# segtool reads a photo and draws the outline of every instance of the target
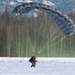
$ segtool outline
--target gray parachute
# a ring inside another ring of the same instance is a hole
[[[30,11],[34,9],[37,9],[46,13],[51,16],[51,17],[62,31],[64,32],[64,34],[68,35],[72,35],[75,31],[75,25],[74,25],[72,20],[65,14],[61,11],[51,6],[45,4],[32,2],[30,3],[24,3],[21,5],[19,5],[13,9],[12,13],[18,14],[16,13],[23,14],[28,13]]]

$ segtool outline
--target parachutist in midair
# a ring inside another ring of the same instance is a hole
[[[32,63],[31,67],[35,67],[36,65],[36,61],[37,63],[36,58],[37,57],[33,56],[29,59],[29,63],[30,61]]]

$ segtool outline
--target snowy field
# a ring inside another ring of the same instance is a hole
[[[38,61],[36,65],[36,67],[31,67],[31,63],[29,62],[29,58],[0,58],[0,75],[75,75],[75,59],[73,58],[37,58],[37,62]]]

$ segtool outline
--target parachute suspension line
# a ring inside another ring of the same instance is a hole
[[[24,25],[26,25],[25,29],[27,34],[27,40],[28,38],[31,44],[31,48],[33,49],[30,49],[34,52],[35,49],[33,47],[33,42],[32,44],[30,33],[28,25],[26,19],[24,19],[24,20],[26,24]],[[26,57],[27,55],[27,47],[26,48]],[[30,25],[33,25],[32,21]],[[27,46],[29,44],[27,44],[25,45]],[[22,26],[22,24],[19,25]],[[28,39],[27,42],[26,43],[28,43]],[[34,28],[33,27],[33,29],[34,29]],[[25,31],[24,30],[24,32],[25,32]]]
[[[42,34],[44,38],[45,37],[45,33],[42,29],[43,29],[43,26],[44,28],[45,30],[47,23],[47,17],[45,21],[46,21],[45,24],[46,22],[45,26],[42,25],[44,24],[42,24],[40,25],[39,30],[37,34],[38,36],[34,38],[36,38],[36,43],[33,45],[35,45],[33,50],[35,51],[33,52],[37,55],[38,55],[38,51],[36,51],[35,52],[38,41],[39,37],[39,34],[41,31],[42,30]],[[43,41],[40,42],[43,43]],[[41,21],[40,19],[39,22]],[[45,19],[45,16],[44,17]],[[37,23],[33,22],[36,23],[34,25]]]
[[[63,40],[68,36],[65,36],[59,40],[51,45],[49,48],[51,48],[58,43],[63,42]],[[55,56],[56,51],[55,53],[56,50],[54,50],[52,56],[54,54]],[[61,53],[61,51],[63,50],[59,49]],[[59,45],[62,46],[62,44]],[[62,54],[60,53],[59,53],[60,55]]]
[[[32,20],[31,23],[31,27],[34,27],[32,28],[33,30],[33,38],[34,38],[32,43],[32,47],[33,49],[32,48],[33,53],[37,54],[36,53],[35,48],[36,48],[35,37],[35,29],[34,24],[35,26],[34,22],[34,18],[32,23]],[[32,40],[32,39],[31,38],[31,40]]]
[[[54,34],[57,33],[58,28],[56,28],[52,33],[50,36],[50,40]]]
[[[52,36],[59,31],[57,31],[58,29],[59,28],[55,28],[55,30],[50,34],[52,35],[48,35],[47,39],[49,39],[49,36],[51,40],[52,38]],[[46,43],[41,46],[43,47],[48,43]],[[49,42],[49,40],[46,41]]]
[[[36,38],[36,34],[35,25],[36,24],[34,20],[33,19],[32,25],[33,23],[33,39],[34,37],[33,41],[34,39],[33,44],[33,52],[35,56],[38,56],[38,53],[36,51],[37,43],[38,35]],[[35,43],[35,41],[36,41],[36,42]]]
[[[67,37],[65,36],[53,44],[48,48],[50,48],[55,45],[59,42],[65,39]],[[45,48],[45,49],[38,52],[38,54],[42,53],[42,51],[45,51],[46,47]]]
[[[38,36],[36,38],[34,33],[34,39],[36,39],[36,43],[34,44],[34,48],[33,51],[35,54],[38,54],[38,52],[34,50],[36,50],[37,44],[38,44],[39,34],[43,28],[44,27],[45,30],[47,24],[45,24],[45,26],[43,26],[43,24],[40,25],[38,33],[37,33]],[[44,31],[42,33],[44,38],[45,36],[44,34],[45,32]],[[42,20],[38,19],[39,20],[39,23]],[[40,42],[43,43],[43,41]],[[34,22],[35,24],[34,25],[35,25],[36,23]],[[47,23],[47,21],[45,23]],[[44,18],[45,18],[45,15]],[[47,20],[47,19],[46,19]],[[35,29],[35,28],[34,28]],[[35,30],[34,31],[35,31]]]
[[[34,30],[33,35],[34,40],[33,45],[33,52],[37,55],[36,49],[37,45],[38,35],[36,38],[36,34],[38,34],[36,30],[35,31],[36,27],[35,29],[36,24],[35,26],[36,22],[34,18],[32,24],[33,22],[33,32]]]
[[[52,41],[48,41],[38,53],[42,52],[45,47],[46,44],[51,42]],[[53,41],[58,38],[62,33],[63,35],[62,31],[58,36],[53,39]]]
[[[44,27],[42,23],[42,29],[41,27],[42,32],[42,36],[46,39],[43,41],[41,41],[42,46],[41,44],[42,48],[43,47],[45,43],[44,42],[48,41],[46,40],[50,35],[46,38],[46,35],[48,35],[47,28],[46,30],[47,22],[47,17],[45,16],[44,15],[45,21],[44,25],[45,23]],[[47,32],[47,33],[46,34],[46,32]]]
[[[56,40],[59,36],[63,34],[62,32],[54,38],[53,41]],[[50,40],[51,40],[51,39],[50,38]]]
[[[28,39],[30,41],[31,45],[31,50],[33,50],[33,48],[31,38],[29,28],[28,22],[26,18],[24,16],[24,19],[26,27],[25,28],[27,36],[26,39],[27,39],[26,42],[26,47],[27,45],[26,50],[26,55],[27,57],[27,53],[28,49],[27,50],[28,46]],[[19,25],[22,26],[22,25],[23,24]],[[23,16],[22,15],[22,17],[23,17]],[[31,25],[31,24],[30,23],[30,25]],[[24,30],[24,32],[25,32],[25,31]]]
[[[48,40],[47,41],[46,43],[42,45],[42,49],[41,50],[45,47],[47,43],[51,42],[52,41],[48,41],[51,40],[53,35],[54,35],[58,32],[58,28],[54,28],[56,29],[52,32],[52,34],[47,37],[47,40],[50,36],[50,39]],[[57,35],[57,37],[58,37],[58,36]]]
[[[59,40],[50,46],[51,47],[57,43],[65,39],[67,37],[65,36]]]
[[[32,50],[35,55],[39,54],[36,52],[37,43],[39,41],[37,41],[39,36],[36,37],[36,33],[38,36],[38,34],[35,29],[36,24],[35,26],[36,22],[34,18],[32,22],[31,20],[31,22],[33,29],[33,38],[34,42],[33,40],[32,45],[33,49]],[[41,29],[40,28],[40,30],[41,30]]]

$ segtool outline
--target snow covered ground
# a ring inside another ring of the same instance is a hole
[[[38,61],[35,68],[33,67],[31,67],[31,63],[29,62],[29,58],[0,58],[0,75],[75,75],[75,59],[73,58],[37,58],[37,62]]]

